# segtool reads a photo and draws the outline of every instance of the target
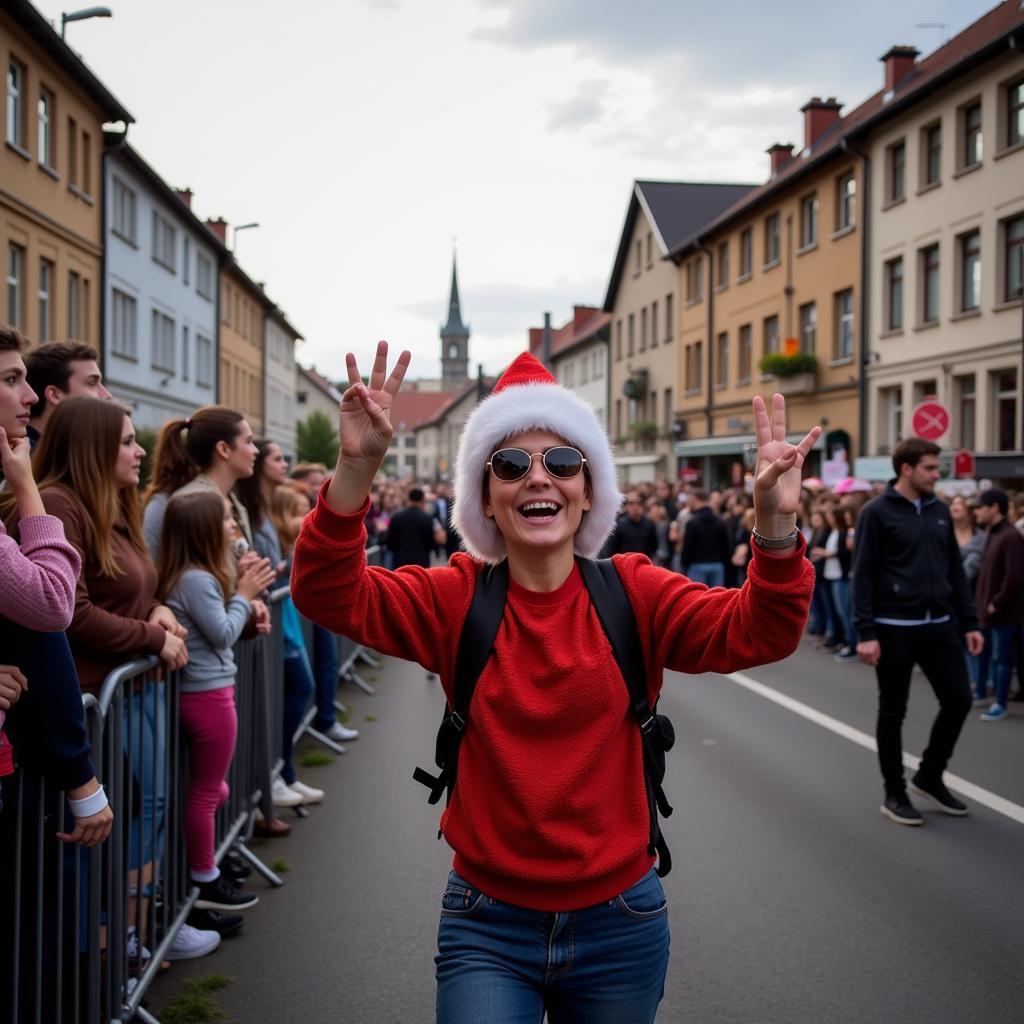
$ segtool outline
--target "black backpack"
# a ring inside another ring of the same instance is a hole
[[[634,716],[641,733],[645,782],[650,818],[648,854],[658,854],[657,874],[663,878],[671,869],[671,856],[660,828],[658,813],[667,818],[672,812],[662,787],[665,771],[665,753],[673,747],[675,736],[671,721],[651,708],[647,698],[645,665],[635,618],[629,599],[611,559],[594,560],[576,556],[581,574],[627,687]],[[493,643],[505,609],[509,573],[507,561],[485,569],[477,578],[473,599],[460,636],[457,657],[453,707],[447,705],[437,734],[435,761],[441,772],[436,776],[417,766],[412,777],[430,789],[429,804],[436,804],[444,792],[449,803],[457,774],[459,745],[470,720],[469,710],[475,686],[493,649]]]

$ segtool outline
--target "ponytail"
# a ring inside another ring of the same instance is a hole
[[[186,449],[183,433],[188,427],[190,421],[182,419],[177,419],[166,422],[159,435],[154,455],[150,482],[144,497],[144,503],[148,503],[155,494],[170,494],[191,481],[200,472],[199,468],[190,457]]]

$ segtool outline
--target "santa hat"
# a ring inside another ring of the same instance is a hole
[[[589,471],[592,503],[575,535],[575,551],[585,557],[595,557],[613,527],[622,501],[609,438],[593,408],[572,391],[562,387],[536,358],[525,351],[507,368],[489,396],[477,406],[466,421],[455,462],[455,498],[453,520],[467,550],[474,558],[496,564],[508,556],[505,541],[494,521],[483,513],[483,486],[486,462],[503,441],[518,434],[534,430],[553,432],[584,453]]]

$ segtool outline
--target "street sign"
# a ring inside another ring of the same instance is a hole
[[[947,433],[950,425],[950,415],[946,407],[935,399],[929,398],[919,403],[913,410],[911,416],[911,428],[914,435],[925,440],[936,441]]]
[[[954,474],[956,478],[974,478],[975,474],[975,458],[973,452],[963,449],[954,454]]]

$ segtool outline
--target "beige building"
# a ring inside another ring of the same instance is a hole
[[[603,307],[610,316],[608,426],[621,479],[624,483],[676,477],[675,436],[679,350],[678,335],[678,269],[666,256],[749,190],[750,186],[636,181],[632,191]]]
[[[2,116],[5,145],[0,151],[0,243],[3,247],[5,286],[0,318],[22,330],[33,341],[74,339],[101,347],[100,315],[103,226],[101,214],[103,129],[104,122],[132,123],[133,118],[31,4],[18,0],[7,0],[0,9],[0,40],[7,90]]]
[[[459,442],[465,423],[476,404],[490,393],[496,381],[481,377],[467,383],[453,395],[432,415],[420,422],[414,429],[418,479],[422,481],[451,480],[454,475],[454,464]]]
[[[304,422],[315,411],[321,411],[337,429],[337,424],[341,394],[332,382],[313,368],[307,368],[295,362],[295,400],[296,422]]]
[[[895,50],[890,97],[866,145],[871,165],[872,229],[870,255],[870,358],[867,364],[868,454],[885,454],[912,430],[912,410],[923,398],[936,397],[951,413],[948,428],[938,440],[943,447],[977,452],[977,477],[1024,478],[1024,438],[1022,434],[1022,302],[1024,298],[1024,55],[1006,42],[1015,32],[1019,40],[1024,16],[1018,4],[1004,4],[929,58],[916,63],[916,50]]]

